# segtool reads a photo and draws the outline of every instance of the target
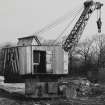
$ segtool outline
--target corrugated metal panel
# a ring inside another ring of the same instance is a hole
[[[31,68],[32,64],[32,59],[31,52],[32,54],[31,47],[32,46],[28,46],[27,48],[26,46],[26,54],[27,58],[26,56],[27,60],[26,58],[27,63],[27,67],[26,71],[27,69],[26,73],[31,73],[32,71],[31,70],[32,66]]]
[[[27,69],[27,59],[26,61],[27,57],[26,52],[26,47],[19,47],[19,58],[20,70],[20,74],[25,74]]]
[[[53,56],[52,53],[53,55],[52,51],[46,51],[46,63],[47,73],[53,73],[53,65],[52,64],[53,60]]]
[[[64,74],[67,74],[68,72],[68,53],[66,52],[64,52]]]
[[[26,46],[28,47],[19,47],[19,58],[20,70],[20,74],[26,74],[31,73],[31,59],[32,61],[31,54],[31,46]]]
[[[63,63],[64,59],[64,53],[61,47],[60,48],[59,46],[55,48],[55,64],[56,62],[55,73],[58,74],[63,74],[64,66],[64,61]]]

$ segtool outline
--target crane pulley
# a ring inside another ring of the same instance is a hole
[[[98,32],[101,33],[101,28],[102,24],[101,17],[101,6],[104,4],[100,4],[99,6],[99,2],[96,2],[97,6],[96,8],[97,10],[97,23],[96,21],[97,24]]]
[[[98,32],[101,33],[101,28],[102,24],[101,19],[100,17],[97,21],[97,24]]]

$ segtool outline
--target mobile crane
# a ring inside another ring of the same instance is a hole
[[[24,71],[26,73],[23,77],[24,77],[27,82],[25,83],[26,85],[26,92],[29,88],[29,93],[31,93],[36,89],[32,89],[35,88],[37,84],[34,84],[43,81],[45,84],[49,81],[46,79],[49,79],[52,83],[51,78],[53,78],[53,82],[54,80],[59,78],[60,82],[66,81],[65,76],[67,76],[67,74],[62,75],[61,70],[57,71],[61,73],[49,74],[47,74],[45,70],[46,70],[46,62],[45,58],[46,54],[46,50],[44,51],[41,49],[48,48],[45,46],[44,46],[41,44],[36,47],[37,46],[24,45],[27,43],[24,43],[25,39],[26,38],[20,38],[20,43],[22,43],[22,46],[16,46],[18,47],[8,48],[4,49],[4,57],[5,55],[4,64],[5,76],[9,75],[6,73],[8,73],[11,75],[10,71],[8,71],[8,68],[10,65],[11,62],[11,65],[16,65],[13,67],[17,67],[16,72],[22,72],[22,76]],[[101,17],[101,8],[103,5],[102,3],[98,2],[94,2],[93,0],[89,0],[89,1],[84,2],[84,7],[83,11],[75,25],[70,33],[67,38],[62,45],[62,49],[69,54],[75,47],[77,45],[80,38],[89,19],[92,14],[95,10],[99,11],[100,15],[99,14],[97,22],[98,32],[101,32],[101,24],[102,26]],[[66,86],[66,93],[67,97],[71,97],[69,94],[69,86],[68,88],[69,83],[68,83],[64,86]],[[59,67],[58,63],[59,63],[58,59],[55,60],[57,60],[57,64],[55,64],[55,62],[52,62],[56,65],[58,66],[55,67],[58,67],[57,69],[59,69]],[[36,69],[37,70],[39,69],[40,72],[36,73]],[[21,65],[20,70],[20,71],[19,70],[19,64]],[[41,85],[39,89],[38,91],[41,91]],[[33,37],[27,37],[30,39]],[[51,49],[53,49],[52,45],[51,47],[50,45]],[[60,59],[59,53],[57,53],[59,57]],[[57,48],[56,50],[58,51],[59,49]],[[59,85],[59,81],[57,79],[58,83]],[[61,67],[62,67],[62,64],[60,64]],[[26,41],[27,42],[28,42],[27,38]],[[41,77],[42,79],[42,80],[40,79]],[[47,52],[50,53],[52,52]],[[7,58],[6,56],[7,53]],[[31,92],[30,90],[31,87]],[[31,83],[32,81],[32,85]],[[44,87],[43,85],[42,87]],[[49,45],[48,47],[49,48]],[[61,52],[61,49],[60,50]],[[63,68],[60,68],[61,69]],[[33,70],[35,71],[32,71]],[[28,74],[29,73],[31,74]]]

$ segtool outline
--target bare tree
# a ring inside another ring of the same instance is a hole
[[[93,48],[94,52],[93,50],[94,54],[94,55],[97,59],[97,66],[100,67],[105,67],[105,34],[100,34],[102,35],[95,35],[93,38]]]
[[[87,64],[90,59],[91,55],[92,57],[91,50],[91,46],[93,41],[89,39],[85,39],[83,42],[79,43],[77,47],[76,48],[76,53],[79,54],[83,62],[83,63]]]

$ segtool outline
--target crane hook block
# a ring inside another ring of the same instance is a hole
[[[98,32],[101,33],[101,28],[102,24],[101,19],[100,17],[97,21],[97,24]]]

